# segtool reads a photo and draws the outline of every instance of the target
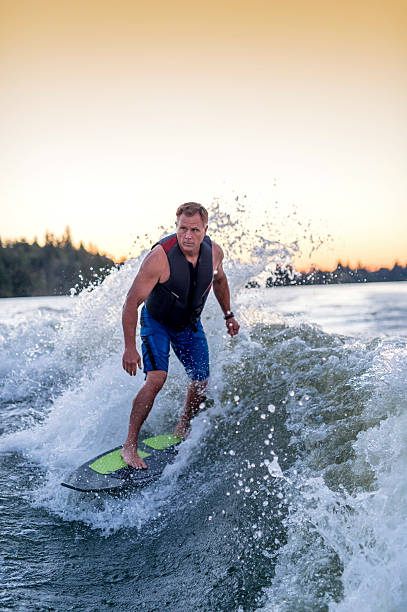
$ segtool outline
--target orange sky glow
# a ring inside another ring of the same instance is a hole
[[[356,266],[358,262],[373,268],[407,262],[406,148],[407,136],[407,3],[398,1],[290,2],[163,2],[72,0],[68,3],[45,0],[2,0],[0,4],[0,158],[1,238],[43,237],[46,229],[60,236],[68,224],[76,241],[91,242],[117,259],[133,255],[135,235],[150,233],[154,243],[159,225],[171,226],[177,204],[193,200],[208,205],[216,198],[227,208],[236,196],[246,195],[253,217],[260,227],[265,217],[273,220],[283,240],[291,242],[299,236],[298,218],[310,228],[296,265],[303,269],[316,262],[321,268],[333,268],[338,260]],[[320,238],[321,246],[309,256],[309,235]],[[296,210],[291,227],[284,217]]]

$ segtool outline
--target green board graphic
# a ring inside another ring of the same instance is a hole
[[[109,452],[98,459],[91,463],[89,467],[93,470],[99,473],[104,474],[109,474],[127,466],[120,454],[121,448],[116,449],[116,450]],[[139,450],[138,455],[143,459],[151,455],[150,454]]]
[[[164,435],[160,435],[146,439],[142,441],[147,446],[157,450],[163,450],[180,442],[182,439],[178,438],[171,434],[166,434]]]

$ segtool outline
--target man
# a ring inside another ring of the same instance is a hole
[[[131,375],[136,375],[137,368],[141,369],[141,357],[137,350],[135,340],[139,306],[144,302],[141,314],[141,330],[143,363],[146,376],[145,383],[133,401],[127,438],[121,453],[125,463],[136,468],[147,468],[146,463],[136,454],[139,431],[167,377],[170,344],[184,367],[190,380],[183,410],[173,435],[183,438],[187,437],[191,420],[197,413],[204,398],[209,376],[209,362],[208,347],[200,316],[211,287],[222,309],[228,332],[232,337],[238,333],[239,325],[230,309],[230,293],[227,279],[222,267],[223,252],[220,247],[207,236],[208,213],[202,205],[195,203],[187,203],[180,206],[176,213],[176,233],[163,239],[155,245],[145,258],[127,296],[122,317],[125,345],[123,357],[123,368]]]

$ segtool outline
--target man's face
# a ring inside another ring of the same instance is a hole
[[[191,217],[181,214],[178,220],[176,233],[178,242],[182,250],[187,254],[195,254],[199,252],[200,245],[202,242],[206,234],[207,228],[204,224],[199,213],[197,213]]]

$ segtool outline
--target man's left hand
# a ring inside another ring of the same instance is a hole
[[[240,327],[239,323],[238,323],[234,317],[230,318],[225,321],[228,332],[231,337],[237,335]]]

